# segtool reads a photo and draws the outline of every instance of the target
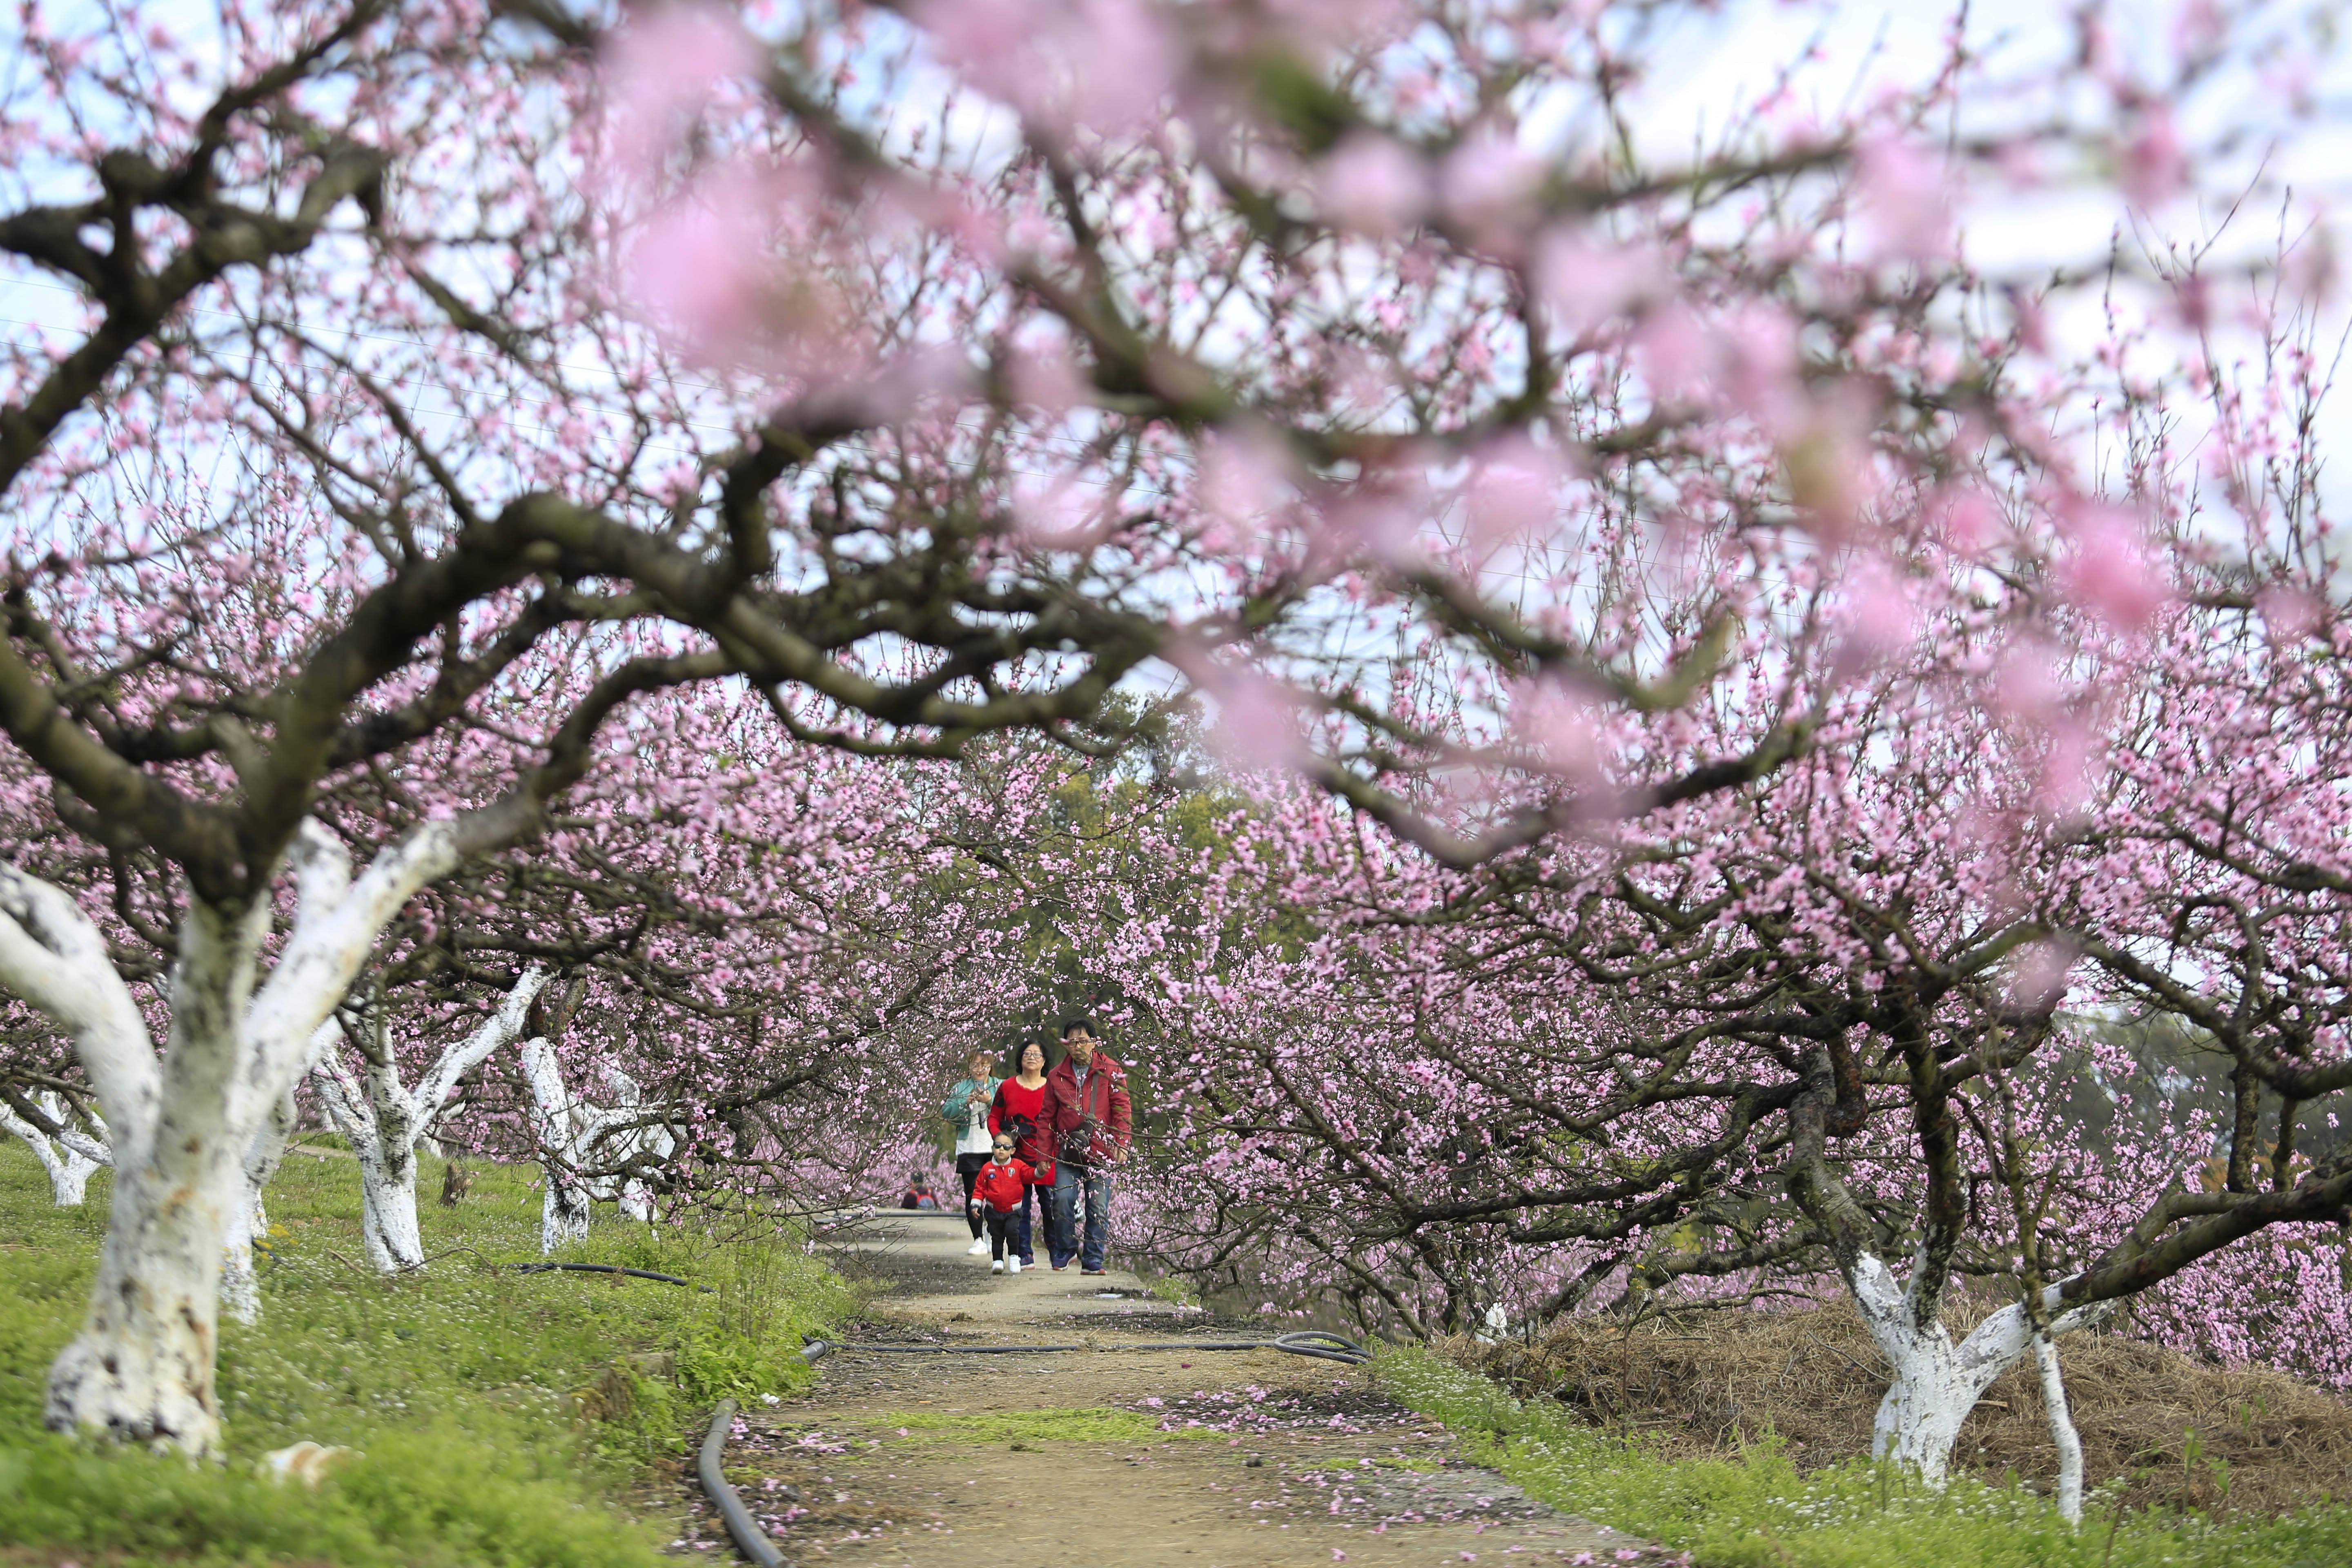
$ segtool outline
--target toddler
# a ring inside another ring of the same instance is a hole
[[[982,1167],[974,1181],[971,1209],[973,1217],[984,1220],[992,1249],[992,1273],[1019,1273],[1022,1268],[1017,1253],[1007,1258],[1008,1231],[1021,1206],[1024,1189],[1035,1180],[1030,1165],[1013,1157],[1014,1139],[1009,1132],[994,1136],[991,1162]]]

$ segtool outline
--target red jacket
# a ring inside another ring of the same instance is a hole
[[[1046,1120],[1055,1135],[1055,1152],[1073,1163],[1106,1166],[1117,1164],[1131,1142],[1131,1109],[1129,1096],[1123,1086],[1124,1069],[1098,1047],[1093,1055],[1084,1085],[1079,1082],[1074,1059],[1066,1058],[1051,1071],[1045,1087]],[[1074,1140],[1066,1144],[1064,1138],[1091,1121],[1094,1129],[1082,1158]]]
[[[992,1159],[979,1171],[974,1183],[974,1199],[983,1200],[998,1214],[1009,1213],[1020,1205],[1024,1188],[1033,1183],[1034,1173],[1026,1163],[1017,1158],[999,1164]]]
[[[1018,1137],[1015,1157],[1038,1168],[1055,1157],[1045,1124],[1045,1107],[1051,1081],[1041,1083],[1035,1090],[1024,1089],[1016,1079],[1007,1079],[1000,1084],[989,1110],[988,1126],[992,1136],[1005,1132],[1016,1120],[1026,1119],[1031,1127]]]

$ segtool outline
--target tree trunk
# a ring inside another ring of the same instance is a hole
[[[97,1163],[87,1159],[74,1150],[63,1149],[58,1162],[48,1173],[52,1187],[53,1203],[58,1206],[81,1206],[85,1202],[87,1185],[90,1178],[100,1167]]]
[[[2035,1335],[2022,1303],[2004,1307],[1985,1319],[1957,1345],[1938,1318],[1920,1310],[1922,1296],[1941,1294],[1931,1287],[1923,1291],[1918,1262],[1909,1289],[1899,1288],[1881,1260],[1864,1252],[1848,1274],[1848,1282],[1875,1343],[1893,1369],[1890,1384],[1874,1420],[1874,1456],[1915,1468],[1931,1485],[1943,1485],[1961,1426],[1989,1386],[2032,1349]],[[2106,1315],[2105,1305],[2059,1314],[2047,1331],[2053,1335],[2087,1326]],[[2058,1289],[2045,1289],[2045,1310],[2058,1306]]]
[[[573,1173],[580,1150],[580,1138],[570,1091],[563,1079],[551,1045],[544,1037],[534,1037],[521,1046],[521,1061],[534,1100],[532,1124],[541,1156],[543,1180],[542,1252],[551,1252],[567,1242],[584,1237],[588,1229],[591,1200],[585,1185]]]
[[[567,1243],[586,1237],[591,1219],[591,1201],[583,1185],[551,1163],[546,1165],[542,1217],[542,1252],[550,1254]]]
[[[1916,1470],[1931,1486],[1944,1483],[1959,1428],[1983,1392],[2004,1368],[1995,1365],[1972,1373],[1962,1368],[1958,1350],[1939,1326],[1936,1331],[1904,1336],[1898,1347],[1890,1351],[1887,1336],[1876,1335],[1894,1372],[1874,1422],[1874,1456]]]
[[[222,1310],[234,1321],[250,1327],[259,1321],[260,1301],[253,1244],[267,1234],[267,1221],[258,1193],[248,1184],[244,1190],[244,1201],[233,1205],[224,1235],[218,1289]]]
[[[416,1162],[411,1146],[379,1139],[359,1158],[362,1184],[363,1237],[372,1265],[380,1272],[394,1273],[423,1267],[424,1259],[415,1190]]]
[[[545,981],[544,971],[528,970],[491,1017],[467,1040],[450,1048],[426,1071],[414,1094],[403,1084],[381,1007],[372,1005],[362,1007],[363,1021],[354,1039],[363,1059],[363,1084],[354,1081],[330,1045],[312,1069],[331,1114],[354,1147],[362,1179],[363,1239],[372,1263],[381,1273],[396,1273],[423,1267],[425,1261],[416,1194],[416,1150],[455,1089],[457,1079],[519,1031],[530,1005]]]
[[[372,1265],[382,1273],[396,1273],[423,1267],[424,1259],[415,1194],[414,1155],[385,1161],[363,1158],[359,1162],[362,1178],[363,1237]]]
[[[603,1177],[591,1189],[591,1196],[612,1196],[625,1218],[650,1224],[655,1216],[655,1194],[653,1185],[631,1168],[643,1154],[666,1159],[675,1147],[675,1139],[666,1125],[646,1122],[646,1107],[641,1085],[625,1069],[607,1064],[604,1075],[614,1103],[602,1110],[574,1104],[575,1145],[583,1161],[610,1170],[617,1165],[626,1174]]]
[[[340,1060],[330,1054],[313,1071],[332,1121],[352,1146],[361,1176],[362,1238],[371,1263],[380,1273],[395,1273],[423,1266],[423,1253],[415,1190],[416,1165],[413,1146],[415,1117],[388,1063],[369,1062],[365,1089],[353,1080]]]
[[[90,1156],[75,1138],[54,1138],[47,1132],[20,1117],[6,1104],[0,1104],[0,1130],[13,1134],[28,1146],[41,1163],[51,1186],[53,1202],[56,1206],[79,1206],[85,1202],[87,1183],[103,1163]],[[53,1122],[64,1127],[68,1111],[54,1093],[44,1093],[33,1104]]]
[[[48,1382],[46,1418],[50,1427],[68,1431],[97,1429],[110,1437],[206,1455],[217,1445],[220,1426],[215,1385],[217,1289],[230,1213],[243,1197],[241,1173],[225,1138],[182,1144],[177,1159],[119,1174],[89,1312],[80,1333],[55,1361]]]
[[[264,1194],[282,1163],[292,1133],[299,1122],[298,1081],[275,1100],[248,1146],[244,1163],[245,1200],[231,1215],[224,1253],[221,1290],[224,1308],[237,1321],[249,1325],[259,1321],[260,1300],[253,1255],[254,1244],[269,1234]],[[310,1061],[314,1064],[335,1034],[331,1021],[313,1035]]]
[[[298,916],[268,980],[255,984],[273,900],[257,897],[247,908],[192,901],[178,925],[178,952],[169,984],[170,1046],[159,1062],[144,1021],[94,923],[63,891],[0,861],[0,980],[72,1037],[105,1116],[116,1170],[115,1194],[85,1326],[51,1366],[45,1417],[50,1426],[209,1455],[220,1441],[215,1375],[221,1275],[233,1221],[252,1214],[245,1162],[269,1111],[299,1079],[314,1037],[357,973],[375,937],[416,889],[456,866],[457,839],[448,824],[431,824],[380,853],[356,880],[341,847],[315,824],[306,824],[291,847]]]
[[[2079,1435],[2073,1422],[2054,1345],[2047,1330],[2035,1332],[2033,1345],[2044,1403],[2059,1459],[2056,1500],[2061,1514],[2070,1525],[2080,1526],[2084,1496],[2084,1453]]]
[[[194,903],[180,927],[181,952],[172,978],[173,1027],[149,1137],[119,1136],[112,1209],[85,1325],[50,1370],[46,1415],[48,1426],[67,1431],[96,1429],[114,1438],[207,1455],[218,1446],[219,1424],[215,1383],[219,1280],[233,1214],[247,1203],[243,1163],[253,1128],[236,1125],[246,994],[268,911],[217,911]],[[110,1124],[126,1134],[125,1120],[110,1109]]]

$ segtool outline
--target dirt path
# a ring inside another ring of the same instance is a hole
[[[1135,1352],[1118,1346],[1211,1333],[1196,1314],[1174,1313],[1120,1270],[1097,1279],[1041,1268],[1009,1278],[962,1254],[968,1237],[951,1219],[887,1220],[858,1260],[892,1282],[857,1337],[917,1342],[1077,1343],[1076,1352],[1014,1356],[838,1354],[821,1363],[823,1384],[810,1396],[755,1413],[729,1449],[730,1473],[792,1563],[921,1568],[1003,1563],[1031,1568],[1288,1568],[1292,1565],[1661,1562],[1635,1539],[1546,1510],[1498,1477],[1454,1458],[1450,1436],[1379,1396],[1360,1369],[1271,1352]]]

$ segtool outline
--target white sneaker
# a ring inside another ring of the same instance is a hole
[[[1022,1271],[1022,1265],[1018,1258],[1008,1258],[1006,1262],[1006,1272],[1016,1275]]]
[[[1006,1265],[1005,1260],[1000,1258],[992,1260],[992,1274],[1003,1274],[1006,1270]]]
[[[967,1256],[985,1256],[991,1252],[991,1246],[985,1237],[974,1239],[967,1249]]]

